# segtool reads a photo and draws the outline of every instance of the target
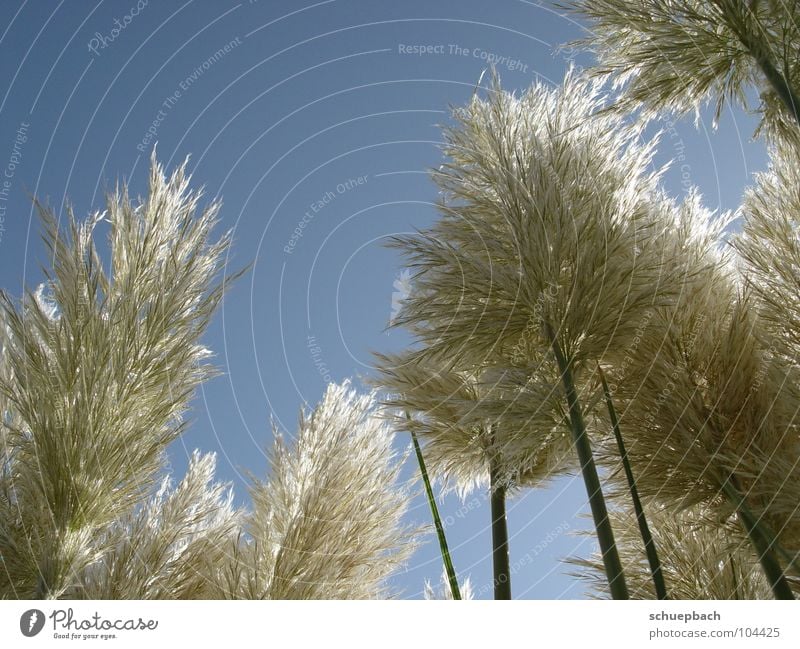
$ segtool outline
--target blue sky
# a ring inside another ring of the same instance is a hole
[[[193,448],[219,452],[218,476],[233,483],[243,497],[247,471],[263,475],[272,417],[278,426],[293,432],[299,407],[319,400],[327,382],[371,374],[371,350],[394,351],[410,342],[402,331],[385,332],[402,263],[396,253],[383,247],[385,238],[431,224],[436,191],[426,172],[441,162],[439,124],[448,122],[448,107],[465,102],[490,59],[497,59],[504,86],[521,89],[538,79],[558,84],[571,60],[587,66],[589,56],[556,48],[583,33],[582,25],[543,2],[458,0],[389,2],[364,0],[216,2],[207,1],[3,2],[0,26],[0,162],[10,182],[0,234],[0,286],[16,295],[41,280],[40,263],[46,262],[29,196],[45,197],[60,210],[68,200],[80,216],[103,207],[103,194],[119,179],[128,179],[135,194],[144,192],[149,153],[157,141],[159,160],[171,167],[190,154],[194,182],[223,200],[223,226],[235,230],[230,269],[253,263],[250,271],[231,288],[204,342],[215,351],[223,375],[207,384],[196,400],[190,432],[170,451],[173,468],[180,474]],[[547,489],[519,495],[509,505],[513,591],[520,598],[578,598],[585,588],[569,576],[559,557],[590,552],[593,542],[574,533],[586,527],[583,483],[565,478]],[[709,207],[734,210],[752,173],[766,166],[764,147],[751,141],[754,119],[728,110],[714,132],[708,116],[677,122],[663,138],[659,160],[684,155],[667,175],[668,190],[680,197],[690,183],[699,186]],[[464,502],[446,497],[443,510],[457,571],[471,578],[480,597],[491,597],[488,501],[480,494]],[[420,597],[424,579],[438,580],[441,563],[433,537],[394,581],[405,597]],[[426,504],[418,498],[410,516],[417,523],[430,520]],[[302,238],[292,234],[303,221]]]

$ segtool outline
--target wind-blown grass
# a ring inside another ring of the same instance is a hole
[[[46,269],[47,280],[36,292],[28,292],[19,305],[3,292],[0,303],[5,330],[2,350],[4,369],[0,376],[3,481],[0,487],[0,597],[53,598],[64,596],[82,573],[104,557],[104,548],[92,540],[103,536],[149,498],[163,468],[165,448],[185,430],[184,414],[195,388],[213,374],[208,350],[198,343],[223,292],[219,276],[230,240],[227,234],[215,242],[211,237],[219,206],[213,203],[197,213],[201,193],[190,191],[184,165],[167,178],[153,158],[148,198],[134,204],[124,186],[108,197],[106,211],[80,223],[69,209],[66,230],[60,230],[51,209],[38,205],[53,269]],[[110,270],[106,272],[92,237],[100,221],[109,222]]]
[[[681,113],[697,109],[707,101],[715,101],[717,120],[727,99],[747,108],[747,93],[753,87],[763,87],[759,109],[763,116],[761,126],[778,138],[795,138],[800,121],[800,101],[797,89],[800,78],[800,64],[795,54],[800,38],[800,17],[796,3],[762,1],[720,0],[575,0],[557,3],[589,19],[588,36],[579,43],[594,50],[599,58],[594,74],[611,77],[623,90],[617,105],[624,112],[643,107],[648,117],[670,111]]]
[[[415,548],[415,533],[401,521],[410,501],[409,486],[399,481],[400,461],[392,447],[393,434],[372,395],[357,395],[348,384],[331,386],[319,406],[309,415],[302,414],[296,442],[288,444],[276,430],[268,480],[253,482],[251,511],[234,509],[230,487],[214,481],[215,456],[193,453],[186,476],[173,486],[166,459],[167,447],[185,431],[187,408],[197,386],[216,373],[200,340],[223,293],[222,264],[231,243],[228,234],[215,241],[210,233],[218,220],[218,203],[199,208],[201,192],[190,190],[185,163],[167,178],[153,157],[147,198],[132,202],[124,185],[107,198],[107,211],[80,222],[70,210],[64,232],[49,209],[39,206],[52,267],[45,270],[48,280],[17,303],[4,293],[0,299],[0,598],[174,599],[236,597],[271,598],[376,598],[390,595],[388,580]],[[99,223],[108,221],[110,258],[106,267],[95,243]]]
[[[692,508],[676,514],[668,509],[661,509],[648,502],[648,511],[654,539],[660,550],[661,565],[665,582],[672,599],[702,600],[707,599],[769,599],[772,591],[758,566],[756,557],[749,542],[737,528],[736,521],[716,521],[712,514],[702,508]],[[651,571],[632,508],[614,509],[612,517],[622,560],[632,599],[656,599]],[[598,555],[587,559],[572,558],[568,561],[579,568],[572,573],[586,581],[590,588],[590,596],[598,598],[608,598],[609,594],[602,563]]]
[[[642,316],[655,306],[672,304],[688,281],[686,260],[670,229],[678,220],[678,209],[665,199],[651,165],[655,142],[642,142],[640,128],[603,109],[607,100],[600,85],[571,71],[557,89],[535,84],[518,97],[503,91],[495,77],[484,98],[477,92],[466,106],[454,110],[455,126],[444,129],[446,162],[432,175],[442,191],[439,222],[417,235],[395,237],[394,244],[405,254],[413,274],[411,291],[394,323],[408,328],[420,344],[411,355],[416,363],[432,363],[475,377],[488,367],[516,369],[527,364],[533,386],[545,384],[551,396],[533,404],[548,413],[554,396],[561,404],[557,427],[568,425],[607,560],[610,580],[617,584],[617,597],[625,597],[624,579],[617,559],[579,396],[593,361],[620,362]],[[537,450],[554,427],[527,426],[528,448]],[[452,396],[440,408],[454,408]],[[404,394],[399,384],[387,388]],[[676,258],[665,259],[668,248]]]
[[[230,598],[265,599],[372,599],[390,596],[387,579],[402,566],[415,546],[417,532],[402,522],[411,498],[408,486],[399,481],[400,462],[392,448],[393,432],[375,403],[374,395],[359,395],[347,384],[329,386],[321,402],[309,415],[301,414],[297,439],[290,445],[277,430],[270,456],[270,475],[266,481],[256,480],[250,489],[254,507],[245,519],[244,534],[230,551],[235,560],[227,572],[220,575],[219,596]]]

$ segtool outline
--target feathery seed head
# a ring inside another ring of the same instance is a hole
[[[423,593],[425,600],[452,600],[453,596],[447,576],[446,572],[443,572],[440,581],[437,585],[433,585],[429,580],[425,580]],[[473,594],[471,581],[468,576],[464,581],[459,583],[459,590],[462,600],[473,600]]]
[[[723,277],[708,283],[706,292],[671,309],[658,311],[636,350],[631,351],[627,375],[615,397],[639,491],[676,511],[699,503],[730,516],[732,504],[724,495],[723,487],[730,479],[739,484],[749,508],[764,518],[785,548],[795,552],[799,549],[798,466],[800,432],[796,417],[799,401],[797,368],[786,364],[766,346],[753,300],[747,292],[740,293],[733,282]],[[617,459],[613,450],[607,452],[607,461],[615,466]]]
[[[476,372],[458,371],[419,357],[414,351],[398,354],[376,354],[380,377],[374,381],[387,391],[384,401],[396,429],[413,431],[424,445],[425,461],[430,475],[441,480],[446,487],[454,487],[463,498],[476,488],[488,486],[490,468],[496,472],[499,480],[508,491],[523,486],[539,486],[562,472],[572,469],[572,441],[564,424],[563,399],[560,384],[551,377],[547,381],[537,368],[483,368]]]
[[[746,192],[741,212],[743,219],[742,230],[733,240],[733,245],[739,254],[741,270],[759,302],[759,311],[762,319],[775,339],[779,351],[794,359],[800,358],[800,189],[800,173],[797,150],[789,146],[779,145],[772,148],[770,165],[766,172],[757,174],[755,185]]]
[[[641,107],[647,119],[666,111],[685,113],[713,100],[716,106],[716,121],[720,117],[726,100],[747,107],[747,91],[753,86],[761,88],[760,112],[764,115],[761,125],[771,135],[795,138],[797,125],[772,81],[781,75],[796,89],[800,80],[800,65],[795,54],[800,37],[797,7],[780,2],[746,2],[739,0],[568,0],[559,4],[590,19],[589,36],[578,42],[597,53],[599,61],[595,74],[600,77],[610,77],[622,91],[617,106],[624,114]]]
[[[652,505],[647,508],[648,517],[670,598],[681,600],[720,599],[772,599],[772,592],[762,573],[748,540],[744,538],[733,521],[712,520],[710,512],[701,508],[693,508],[678,514]],[[616,539],[632,599],[655,599],[651,574],[645,551],[633,512],[626,509],[613,511],[612,515]],[[608,598],[608,588],[601,557],[593,556],[588,559],[570,558],[568,562],[579,567],[576,575],[590,584],[592,597]]]
[[[445,130],[447,162],[432,176],[442,189],[441,218],[434,227],[418,235],[394,239],[415,271],[412,291],[396,323],[408,327],[425,347],[424,355],[439,359],[459,358],[466,365],[481,365],[492,352],[511,354],[526,337],[548,346],[543,325],[552,327],[566,353],[574,361],[597,357],[622,344],[632,334],[637,316],[650,306],[669,302],[677,289],[671,266],[659,244],[663,229],[657,173],[650,170],[655,141],[641,143],[639,128],[601,109],[606,99],[599,84],[571,71],[557,89],[535,84],[519,97],[502,90],[496,77],[485,98],[476,94],[465,108],[455,110],[456,125]]]
[[[228,550],[239,529],[239,513],[233,508],[231,486],[214,482],[215,454],[202,455],[196,451],[192,455],[186,475],[178,485],[173,487],[168,477],[164,479],[155,494],[140,507],[128,513],[109,527],[94,544],[112,549],[83,571],[78,585],[66,593],[69,598],[105,599],[200,599],[214,597],[217,572],[229,562]]]
[[[382,597],[387,594],[386,579],[400,567],[413,548],[413,534],[401,521],[411,499],[407,487],[399,483],[400,464],[392,447],[393,434],[376,408],[374,394],[358,395],[346,381],[341,385],[330,384],[321,402],[309,416],[301,415],[297,439],[290,445],[277,435],[270,457],[271,474],[266,482],[256,482],[251,489],[254,507],[247,524],[251,542],[242,549],[243,575],[227,596],[276,599],[361,599]]]
[[[184,165],[167,178],[153,157],[148,199],[133,203],[125,187],[107,198],[107,211],[80,222],[69,208],[63,230],[51,210],[37,203],[44,227],[43,237],[52,263],[47,282],[18,303],[0,294],[0,308],[7,331],[3,342],[4,370],[0,376],[0,392],[6,400],[5,411],[14,411],[13,426],[4,428],[11,476],[0,535],[9,545],[0,549],[8,572],[16,575],[10,583],[0,574],[0,593],[14,592],[16,596],[61,596],[84,569],[98,559],[96,547],[87,542],[146,498],[163,463],[165,447],[183,431],[183,417],[194,389],[213,373],[199,340],[223,292],[218,276],[230,240],[227,235],[214,242],[211,237],[218,205],[198,211],[199,193],[190,191]],[[106,272],[94,240],[96,225],[102,217],[110,222],[110,272]]]

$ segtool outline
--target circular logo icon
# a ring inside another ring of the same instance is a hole
[[[45,615],[41,610],[35,609],[31,609],[22,613],[20,620],[20,629],[23,635],[27,637],[31,637],[35,636],[43,629],[45,622]]]

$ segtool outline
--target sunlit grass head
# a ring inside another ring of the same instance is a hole
[[[707,103],[715,104],[715,119],[719,119],[726,102],[748,108],[748,96],[753,86],[760,89],[760,101],[757,106],[763,117],[760,126],[776,138],[796,138],[798,106],[794,106],[800,71],[795,51],[799,35],[796,11],[782,2],[727,0],[567,0],[555,3],[588,18],[587,35],[579,42],[596,53],[599,63],[592,71],[597,77],[611,78],[620,91],[616,106],[624,113],[641,109],[648,118],[662,114],[696,112]]]
[[[424,443],[425,461],[432,476],[441,480],[444,487],[455,487],[463,496],[489,483],[490,469],[495,471],[506,488],[511,491],[524,487],[543,486],[552,478],[566,471],[573,470],[571,440],[564,421],[563,396],[557,381],[528,373],[533,367],[514,368],[501,365],[481,368],[472,372],[449,369],[444,365],[421,358],[413,351],[397,354],[377,354],[380,376],[374,381],[384,389],[384,401],[398,428],[414,431]]]
[[[654,141],[643,141],[639,127],[601,110],[606,98],[600,85],[572,71],[558,87],[537,83],[518,96],[502,90],[496,77],[484,93],[476,93],[465,107],[454,110],[455,125],[445,129],[445,163],[432,176],[442,189],[441,218],[435,226],[419,234],[395,239],[415,272],[412,291],[396,321],[416,334],[430,358],[460,358],[479,364],[492,353],[512,354],[526,338],[547,346],[543,323],[551,325],[567,355],[575,361],[600,356],[622,346],[635,330],[638,316],[652,305],[670,301],[678,289],[669,261],[663,257],[657,172],[652,165]]]
[[[6,329],[3,345],[5,369],[0,377],[0,390],[13,417],[3,422],[10,481],[0,522],[0,536],[10,540],[3,557],[12,579],[4,582],[0,572],[0,591],[13,595],[59,597],[82,570],[100,557],[101,551],[89,541],[148,497],[164,464],[166,446],[185,430],[185,414],[194,390],[214,372],[200,339],[222,294],[221,271],[230,236],[213,237],[219,208],[215,202],[200,208],[201,192],[190,190],[185,163],[168,177],[153,156],[147,198],[133,201],[124,185],[107,197],[106,211],[79,221],[69,209],[64,228],[50,208],[39,205],[51,268],[45,268],[46,282],[16,302],[3,292],[0,304]],[[110,262],[105,264],[95,240],[100,222],[108,221]]]

